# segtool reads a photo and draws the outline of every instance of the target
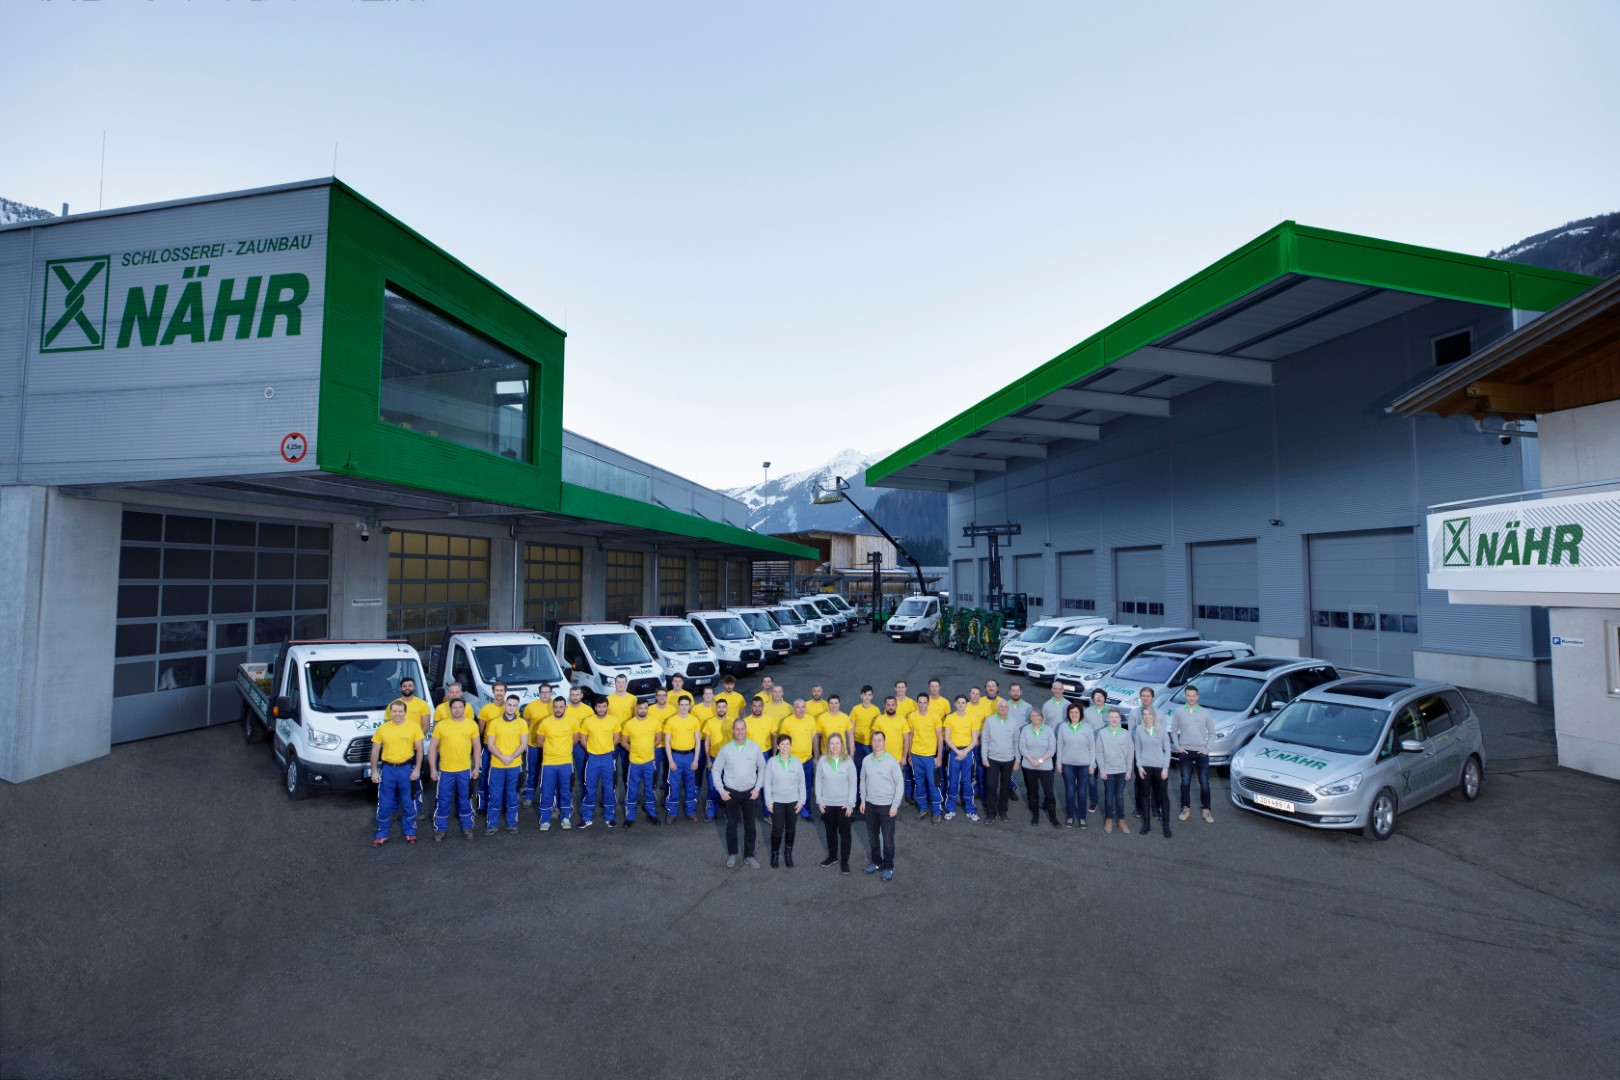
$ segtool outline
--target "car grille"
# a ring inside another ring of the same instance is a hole
[[[363,736],[351,740],[345,749],[343,758],[346,763],[355,764],[361,764],[369,762],[372,742],[369,736]]]
[[[1044,673],[1046,669],[1045,665],[1037,663],[1026,663],[1025,668],[1028,672],[1035,673]]]
[[[693,677],[703,677],[715,675],[716,668],[715,664],[707,661],[690,663],[687,670],[687,675]]]
[[[780,650],[789,649],[791,646],[789,640],[785,638],[780,638],[773,641],[773,649]]]
[[[1310,804],[1316,802],[1316,797],[1306,790],[1286,785],[1259,780],[1248,776],[1244,776],[1239,779],[1239,785],[1253,793],[1298,803]]]
[[[756,649],[745,649],[740,651],[740,658],[742,662],[758,662],[762,655],[760,650]]]
[[[660,680],[656,678],[646,678],[627,681],[627,692],[636,696],[649,696],[654,694],[661,686]]]
[[[1011,667],[1016,666],[1019,662],[1019,657],[1015,654],[1003,654],[999,659],[1000,664],[1005,667]]]

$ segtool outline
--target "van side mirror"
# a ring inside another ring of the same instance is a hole
[[[1426,748],[1423,743],[1417,740],[1408,739],[1400,741],[1400,752],[1404,754],[1409,753],[1424,753]]]
[[[297,721],[296,709],[292,699],[286,696],[278,696],[272,699],[271,706],[272,719],[284,717]]]

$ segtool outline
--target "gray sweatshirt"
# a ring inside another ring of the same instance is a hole
[[[1095,740],[1096,763],[1100,772],[1106,775],[1129,773],[1136,757],[1132,734],[1122,727],[1115,729],[1106,727],[1097,733]]]
[[[1022,726],[1017,720],[1010,718],[1004,721],[997,714],[992,714],[985,719],[980,733],[981,749],[985,761],[1009,762],[1017,759],[1017,742],[1019,732]]]
[[[1057,725],[1055,729],[1057,736],[1057,763],[1062,766],[1089,767],[1095,763],[1095,735],[1083,721],[1072,727],[1066,722]]]
[[[1033,709],[1030,703],[1023,699],[1013,702],[1009,697],[1009,718],[1020,725],[1028,724]],[[993,709],[991,715],[995,715]]]
[[[880,759],[876,754],[866,756],[862,765],[859,784],[860,800],[873,806],[886,807],[897,805],[903,798],[904,780],[898,760],[886,751]]]
[[[1058,738],[1055,728],[1044,723],[1038,728],[1033,724],[1025,725],[1020,731],[1018,738],[1018,764],[1025,768],[1033,768],[1038,771],[1048,771],[1053,770]],[[1041,761],[1038,765],[1030,765],[1031,761]]]
[[[1206,754],[1214,733],[1212,717],[1208,709],[1201,707],[1195,709],[1185,705],[1175,709],[1170,718],[1173,743],[1178,750],[1185,750]]]
[[[761,785],[765,760],[757,744],[747,739],[740,747],[733,739],[724,745],[717,756],[713,767],[716,787],[737,791],[752,791]]]
[[[1136,763],[1140,769],[1167,769],[1171,759],[1171,742],[1169,733],[1162,722],[1156,722],[1151,733],[1145,725],[1139,724],[1132,728],[1131,734],[1135,743]]]
[[[830,755],[823,755],[817,765],[815,783],[816,802],[828,806],[853,807],[857,802],[857,773],[852,761],[835,759]]]
[[[807,801],[803,766],[790,755],[783,757],[779,755],[764,765],[765,774],[763,796],[767,805],[773,806],[780,803],[797,804]]]
[[[1069,704],[1066,699],[1060,698],[1050,699],[1041,705],[1041,711],[1047,725],[1054,728],[1066,721],[1067,709]]]

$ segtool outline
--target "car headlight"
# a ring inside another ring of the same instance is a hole
[[[1352,793],[1358,789],[1361,782],[1363,773],[1356,773],[1329,784],[1318,786],[1315,790],[1319,796],[1337,796]]]
[[[307,739],[314,748],[325,750],[336,750],[341,744],[341,737],[337,734],[325,732],[310,725],[307,729]]]
[[[1233,734],[1232,729],[1226,729],[1215,732],[1213,737],[1213,741],[1224,741]]]

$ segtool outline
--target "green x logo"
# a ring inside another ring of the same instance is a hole
[[[1470,566],[1471,526],[1471,517],[1443,520],[1444,537],[1443,566]]]
[[[98,350],[104,347],[110,256],[47,261],[46,266],[40,352],[60,352]]]

